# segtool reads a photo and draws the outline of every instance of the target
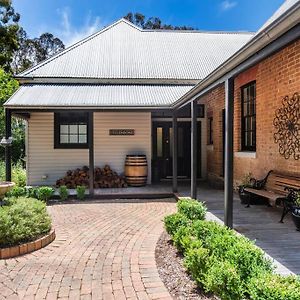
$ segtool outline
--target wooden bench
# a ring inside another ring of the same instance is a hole
[[[251,180],[251,187],[247,187],[243,190],[249,194],[249,203],[251,195],[262,197],[268,199],[269,205],[274,206],[278,205],[282,205],[283,209],[282,216],[280,222],[282,222],[285,215],[291,210],[293,203],[296,199],[300,190],[300,175],[296,175],[286,174],[281,173],[271,170],[264,179],[260,180],[253,178]]]

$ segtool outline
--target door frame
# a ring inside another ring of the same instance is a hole
[[[151,139],[152,143],[151,149],[152,157],[152,163],[151,174],[152,182],[158,182],[162,180],[158,179],[156,174],[155,173],[155,165],[156,165],[154,152],[156,148],[156,144],[157,142],[155,138],[153,137],[156,137],[156,130],[157,126],[154,125],[158,124],[157,125],[161,124],[166,123],[172,124],[172,119],[162,118],[164,119],[154,118],[156,119],[152,119],[152,125],[151,123],[152,133]],[[202,122],[203,120],[198,119],[197,122],[198,128],[197,133],[198,137],[197,144],[197,150],[198,157],[197,162],[198,166],[197,175],[197,179],[201,179],[203,177],[202,170]],[[191,124],[191,120],[189,119],[181,119],[177,121],[179,122],[177,123],[187,123]],[[167,176],[169,177],[162,179],[163,180],[172,180],[172,177]],[[185,179],[190,179],[191,172],[187,172],[189,173],[189,176]],[[189,151],[189,155],[191,155],[191,151]],[[180,178],[177,179],[180,180]]]

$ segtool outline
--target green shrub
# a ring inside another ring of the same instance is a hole
[[[13,189],[6,193],[6,196],[9,197],[21,197],[26,196],[26,189],[23,187],[21,187],[15,186]]]
[[[210,254],[221,260],[226,260],[236,267],[242,280],[246,281],[257,274],[262,271],[267,272],[272,272],[272,264],[270,260],[266,259],[262,250],[254,245],[254,243],[245,237],[236,235],[233,230],[215,222],[207,221],[198,221],[193,224],[193,232],[196,237],[202,241],[204,247],[210,251]]]
[[[54,189],[50,187],[44,186],[43,187],[39,187],[37,190],[37,193],[38,199],[46,202],[52,197],[54,193]]]
[[[207,209],[204,203],[188,198],[182,198],[182,199],[178,201],[177,205],[178,209],[178,213],[185,215],[188,219],[193,220],[204,220]]]
[[[85,198],[85,194],[86,188],[85,186],[77,186],[76,189],[77,198],[80,200],[83,200]]]
[[[38,189],[40,188],[32,187],[28,187],[26,191],[26,196],[29,198],[34,198],[38,199]]]
[[[165,217],[164,220],[165,227],[167,232],[171,235],[174,235],[178,229],[182,226],[188,226],[190,222],[189,221],[187,217],[181,214],[177,213],[176,213]]]
[[[210,255],[209,250],[208,250],[203,247],[202,248],[201,241],[197,248],[197,246],[188,248],[186,252],[185,253],[184,264],[185,266],[199,286],[203,287],[204,285],[204,281],[205,275],[208,271],[210,264],[213,259]]]
[[[244,292],[245,294],[244,286],[242,280],[239,275],[237,268],[229,262],[225,260],[226,261],[220,261],[216,259],[214,261],[210,260],[210,265],[206,272],[204,276],[203,285],[205,291],[213,293],[219,297],[224,300],[239,300],[244,299]]]
[[[16,163],[18,164],[13,165],[12,170],[12,181],[16,183],[16,186],[21,187],[25,187],[26,185],[26,170],[23,168],[21,163]]]
[[[21,163],[20,162],[13,165],[12,166],[12,181],[15,182],[17,187],[25,187],[26,185],[26,170],[23,168]],[[5,181],[5,162],[0,162],[0,181]]]
[[[67,199],[69,195],[69,191],[67,187],[65,186],[60,186],[59,189],[59,194],[62,201],[66,200]]]
[[[175,245],[181,252],[185,252],[186,251],[191,247],[193,242],[195,239],[192,234],[192,232],[191,227],[181,226],[180,226],[173,236],[173,240]]]
[[[257,300],[300,300],[300,281],[299,277],[293,276],[286,276],[286,277],[278,275],[267,273],[261,273],[260,276],[253,277],[250,281],[248,285],[248,291],[250,299]]]
[[[51,220],[47,212],[45,203],[36,199],[26,198],[12,198],[7,201],[5,206],[0,207],[0,247],[6,247],[34,240],[40,236],[49,232],[51,227]]]

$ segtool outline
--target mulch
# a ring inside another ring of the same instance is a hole
[[[183,256],[177,250],[173,244],[169,235],[165,231],[161,236],[157,244],[155,254],[156,258],[156,262],[159,274],[162,280],[169,291],[169,292],[174,299],[183,300],[189,299],[190,300],[200,299],[203,300],[216,300],[217,298],[213,296],[205,294],[202,290],[198,288],[195,282],[187,272],[183,264]]]

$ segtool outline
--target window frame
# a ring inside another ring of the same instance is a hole
[[[240,88],[241,96],[241,151],[245,151],[254,152],[256,151],[256,103],[256,80],[254,80],[244,85]],[[254,88],[255,94],[253,98],[254,104],[254,114],[244,116],[244,105],[245,101],[244,96],[244,90],[248,88],[254,84]],[[245,120],[250,117],[255,117],[255,129],[253,130],[247,130],[247,132],[250,131],[254,131],[254,144],[248,147],[245,143],[245,135],[246,131],[245,126]]]
[[[61,114],[67,114],[65,113],[74,114],[79,113],[75,111],[67,111],[65,112],[55,112],[54,115],[54,149],[88,149],[89,147],[89,117],[88,113],[84,112],[84,113],[80,112],[80,114],[83,114],[84,118],[81,119],[83,120],[77,120],[75,119],[69,122],[67,122],[61,121]],[[83,124],[87,126],[86,139],[86,143],[61,143],[60,140],[60,136],[61,134],[60,129],[60,125],[81,125],[79,124]]]
[[[213,116],[212,116],[208,118],[208,145],[213,145]]]

